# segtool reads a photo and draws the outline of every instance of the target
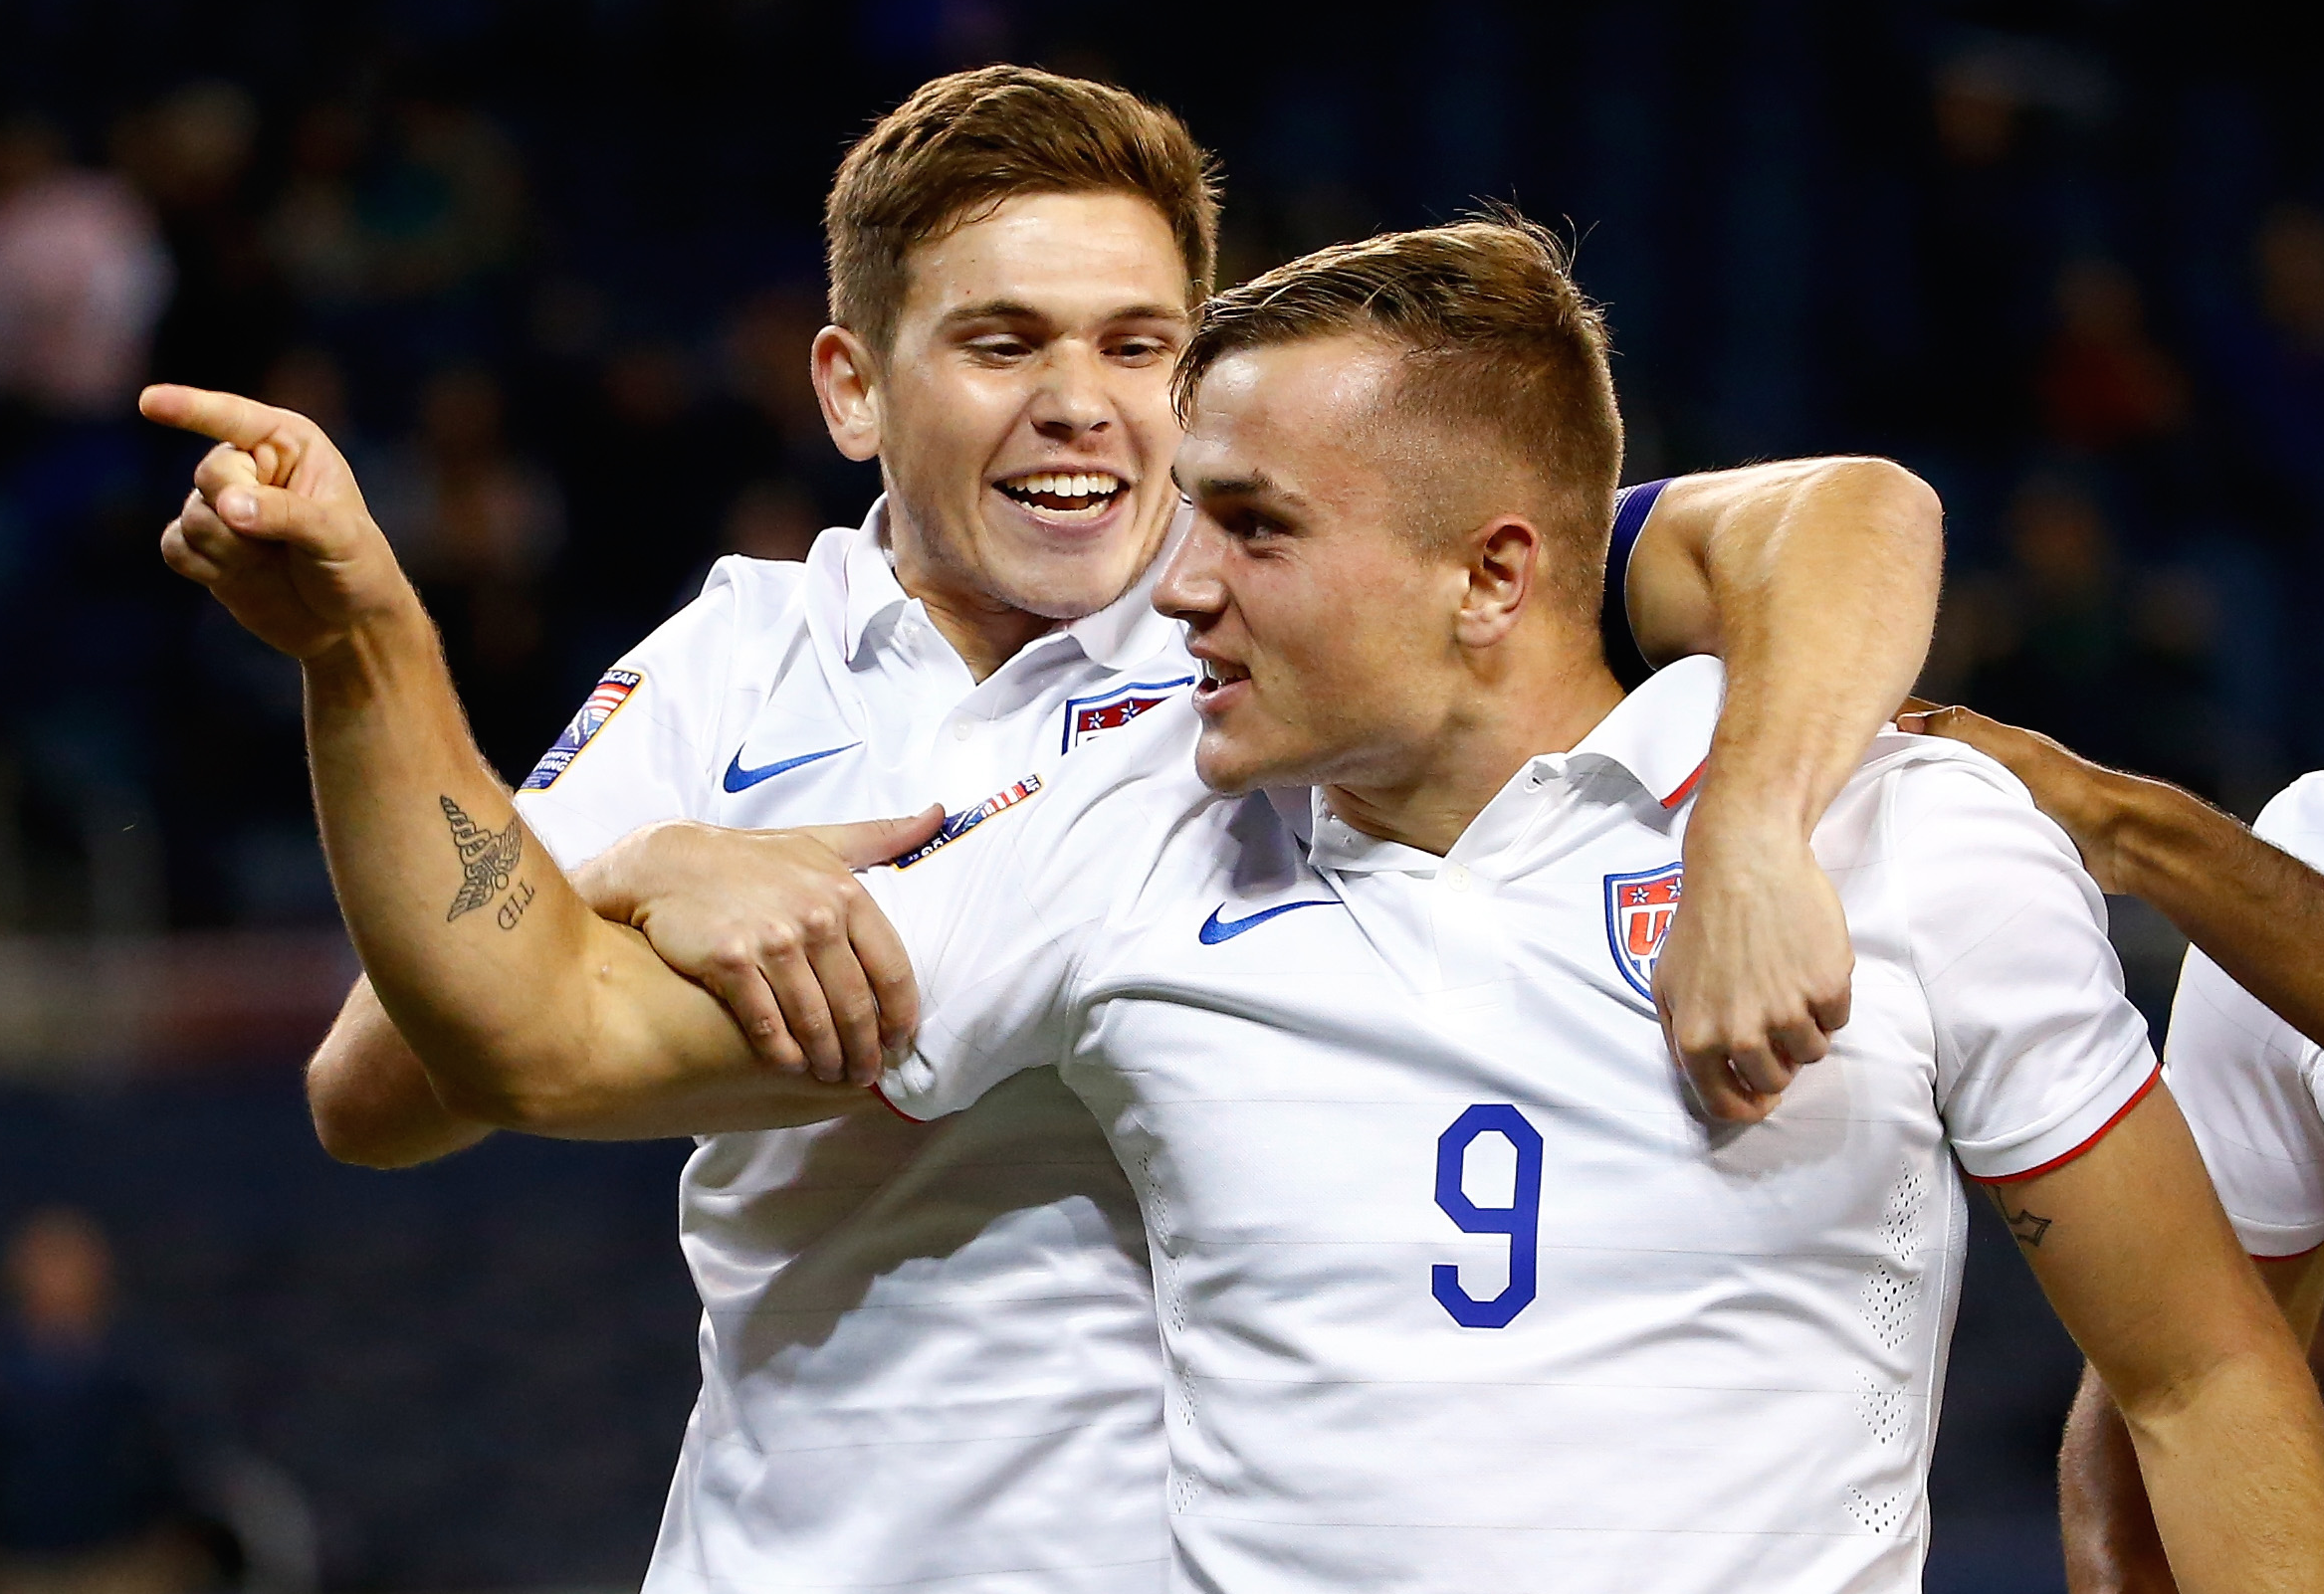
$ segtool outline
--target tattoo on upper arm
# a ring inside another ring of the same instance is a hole
[[[2038,1249],[2054,1220],[2034,1213],[2027,1208],[2012,1212],[2006,1194],[2002,1189],[1989,1186],[1987,1193],[2019,1244],[2028,1249]]]
[[[496,834],[477,825],[448,795],[440,795],[440,802],[463,866],[465,879],[447,914],[447,923],[474,909],[487,905],[495,896],[509,889],[523,849],[523,824],[513,815],[506,829]],[[513,928],[523,907],[514,914],[502,914],[502,928]],[[522,890],[528,904],[532,893],[528,887]]]

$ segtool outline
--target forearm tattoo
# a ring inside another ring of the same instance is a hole
[[[497,834],[479,827],[448,795],[440,795],[440,802],[461,860],[465,879],[447,914],[447,923],[490,903],[500,893],[509,891],[523,848],[523,827],[514,815],[505,829]],[[506,905],[501,916],[503,928],[512,928],[524,909],[521,904],[511,911]],[[528,904],[532,894],[528,887],[519,889]]]

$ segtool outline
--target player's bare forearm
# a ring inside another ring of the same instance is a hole
[[[319,1142],[335,1160],[375,1168],[404,1168],[432,1161],[473,1145],[491,1134],[492,1126],[456,1115],[443,1105],[423,1066],[380,1005],[366,978],[358,978],[330,1031],[309,1063],[306,1078],[308,1100]]]
[[[2315,952],[2324,941],[2324,875],[2257,837],[2238,821],[2164,782],[2118,775],[2112,841],[2114,888],[2151,901],[2243,988],[2310,1039],[2324,1045],[2324,961]]]
[[[2089,1152],[2053,1172],[1989,1190],[2065,1324],[2115,1398],[2149,1492],[2156,1529],[2180,1588],[2192,1594],[2315,1589],[2324,1558],[2324,1414],[2298,1342],[2237,1243],[2205,1174],[2191,1134],[2166,1089],[2156,1089]]]
[[[2109,893],[2138,896],[2157,907],[2240,985],[2310,1039],[2324,1045],[2324,962],[2313,950],[2324,938],[2324,875],[2252,834],[2247,827],[2174,785],[2095,764],[2048,737],[1954,706],[1904,717],[1906,726],[1964,741],[1995,757],[2025,783],[2036,804],[2069,834],[2098,884]]]
[[[1727,697],[1685,835],[1685,897],[1657,964],[1656,995],[1673,1051],[1711,1114],[1740,1121],[1765,1116],[1799,1066],[1819,1060],[1848,1017],[1852,955],[1838,898],[1810,853],[1809,834],[1919,671],[1933,626],[1942,552],[1941,504],[1926,484],[1894,463],[1866,458],[1791,462],[1679,479],[1662,490],[1631,558],[1626,592],[1633,629],[1650,659],[1715,651],[1728,666]]]
[[[2067,1423],[2060,1459],[2061,1524],[2070,1594],[2176,1594],[2177,1586],[2161,1541],[2129,1430],[2096,1368],[2087,1366]],[[2310,1253],[2295,1257],[2258,1259],[2258,1273],[2298,1340],[2313,1340],[2324,1297],[2324,1254]]]
[[[579,1137],[628,1137],[767,1126],[850,1110],[862,1094],[773,1077],[755,1063],[741,1034],[712,995],[668,969],[635,931],[600,919],[517,817],[509,795],[475,750],[429,624],[415,603],[386,621],[352,628],[343,643],[306,661],[309,744],[321,835],[350,931],[383,1009],[423,1063],[441,1100],[457,1115],[504,1127]]]
[[[1661,492],[1632,558],[1627,588],[1630,618],[1642,652],[1657,663],[1689,653],[1717,653],[1728,668],[1727,699],[1694,821],[1699,828],[1710,809],[1786,822],[1795,836],[1804,836],[1857,765],[1866,744],[1910,689],[1924,662],[1934,622],[1942,564],[1942,506],[1933,489],[1911,472],[1885,459],[1843,458],[1787,462],[1675,479]]]
[[[2176,1586],[2154,1519],[2130,1433],[2096,1369],[2087,1366],[2066,1426],[2059,1462],[2061,1532],[2069,1594],[2176,1594]]]
[[[631,833],[574,874],[574,883],[598,913],[641,931],[668,965],[717,994],[740,1023],[762,1061],[778,1072],[870,1084],[880,1075],[884,1050],[902,1050],[917,1023],[917,996],[909,955],[852,871],[887,861],[929,840],[942,823],[943,809],[934,806],[915,818],[785,831],[746,832],[669,820]]]

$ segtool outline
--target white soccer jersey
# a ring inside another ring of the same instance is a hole
[[[707,1137],[685,1168],[681,1241],[703,1300],[703,1377],[646,1587],[652,1593],[926,1588],[1147,1594],[1162,1584],[1164,1547],[1159,1351],[1146,1254],[1134,1200],[1088,1111],[1045,1070],[946,1124],[925,1128],[888,1114],[809,1129]],[[753,829],[911,813],[938,799],[955,813],[1186,688],[1193,675],[1176,626],[1155,613],[1144,585],[1107,611],[1037,640],[980,685],[896,582],[875,511],[864,527],[825,532],[803,565],[726,558],[701,597],[617,665],[517,796],[521,813],[562,865],[580,863],[639,825],[675,816]]]
[[[2103,902],[2066,840],[1999,765],[1951,741],[1884,735],[1814,835],[1843,899],[1857,952],[1852,1020],[1766,1124],[1729,1127],[1696,1116],[1650,1000],[1651,965],[1681,888],[1680,843],[1724,683],[1715,661],[1693,660],[1657,675],[1570,753],[1534,758],[1442,858],[1365,837],[1321,812],[1307,846],[1269,799],[1215,797],[1191,773],[1197,715],[1177,697],[1052,774],[1003,787],[980,824],[912,864],[865,877],[914,951],[926,1004],[919,1049],[881,1082],[894,1105],[928,1119],[965,1106],[1024,1066],[1053,1060],[1104,1126],[1144,1205],[1163,1329],[1176,1581],[1203,1592],[1916,1590],[1928,1532],[1924,1490],[1967,1226],[1953,1158],[1982,1180],[2027,1177],[2086,1147],[2154,1084],[2156,1067],[2103,930]]]
[[[2246,1250],[2259,1257],[2290,1257],[2324,1245],[2324,1084],[2318,1074],[2324,1052],[2239,986],[2206,953],[2190,947],[2175,1000],[2166,1049],[2167,1076],[2198,1140],[2209,1172]],[[2324,866],[2324,773],[2310,773],[2270,801],[2254,825],[2255,834],[2313,866]]]

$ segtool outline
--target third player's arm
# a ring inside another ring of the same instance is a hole
[[[2072,837],[2090,873],[2110,893],[2138,896],[2155,905],[2237,983],[2312,1041],[2324,1044],[2324,962],[2313,950],[2324,938],[2324,875],[2254,835],[2241,823],[2168,783],[2096,765],[2045,735],[1998,722],[1959,706],[1904,717],[1905,726],[1967,742],[2007,765],[2027,787],[2036,803]]]
[[[2194,1140],[2167,1090],[2158,1088],[2089,1151],[2051,1173],[1988,1187],[2056,1310],[2120,1405],[2123,1434],[2154,1494],[2156,1533],[2188,1594],[2313,1591],[2324,1560],[2324,1413],[2300,1347],[2257,1273],[2246,1260],[2207,1178]],[[2122,1581],[2091,1581],[2088,1537],[2069,1526],[2068,1546],[2084,1567],[2075,1588],[2165,1589],[2137,1554],[2136,1532],[2120,1531]],[[2075,1470],[2085,1462],[2107,1468],[2107,1457],[2086,1451],[2067,1463],[2067,1494],[2089,1482]],[[2091,1439],[2105,1436],[2083,1415]]]
[[[1823,1057],[1828,1033],[1846,1022],[1852,955],[1836,896],[1807,849],[1809,833],[1921,670],[1933,626],[1942,560],[1942,505],[1928,485],[1892,461],[1821,458],[1681,478],[1662,489],[1630,557],[1625,593],[1640,651],[1657,664],[1688,653],[1718,653],[1728,668],[1727,697],[1685,841],[1686,897],[1658,963],[1655,985],[1669,1035],[1709,1111],[1734,1120],[1764,1116],[1797,1065]]]
[[[2067,1425],[2060,1461],[2061,1521],[2068,1587],[2072,1594],[2176,1594],[2177,1586],[2161,1541],[2129,1429],[2097,1369],[2087,1365]],[[2259,1274],[2298,1338],[2311,1343],[2311,1372],[2316,1358],[2316,1327],[2324,1297],[2324,1251],[2291,1257],[2256,1259]]]

